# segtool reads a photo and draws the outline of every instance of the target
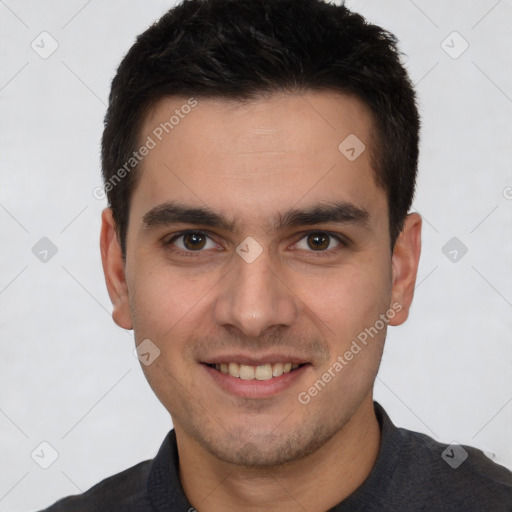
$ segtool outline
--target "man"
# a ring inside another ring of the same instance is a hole
[[[125,329],[133,329],[142,367],[151,386],[172,417],[174,427],[155,458],[105,480],[82,495],[61,500],[50,511],[101,510],[116,511],[322,511],[512,510],[512,474],[471,447],[444,446],[424,435],[396,428],[372,394],[388,326],[405,322],[412,300],[420,252],[421,217],[410,212],[417,170],[419,122],[413,88],[400,62],[394,36],[346,9],[317,0],[189,0],[173,9],[140,37],[123,60],[113,81],[103,140],[102,164],[109,205],[102,217],[101,254],[115,322]]]

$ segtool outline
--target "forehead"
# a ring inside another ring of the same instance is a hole
[[[328,201],[347,201],[369,210],[386,205],[384,192],[376,183],[370,157],[371,147],[372,116],[364,104],[356,98],[336,93],[311,92],[304,94],[277,94],[242,103],[234,100],[177,97],[167,98],[155,104],[144,120],[140,133],[139,144],[151,146],[139,169],[140,175],[133,195],[132,208],[140,219],[148,209],[166,201],[177,201],[187,204],[203,205],[232,217],[247,215],[263,220],[276,213],[281,206],[285,209]]]

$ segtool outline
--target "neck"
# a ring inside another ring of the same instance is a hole
[[[242,510],[250,512],[293,511],[325,511],[340,503],[362,484],[374,466],[380,446],[380,429],[374,411],[371,393],[351,418],[338,432],[317,451],[302,459],[278,467],[262,468],[243,467],[220,460],[208,452],[175,424],[180,463],[180,481],[189,501],[199,512],[238,512]]]

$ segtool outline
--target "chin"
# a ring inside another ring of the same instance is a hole
[[[242,427],[236,431],[226,432],[219,432],[217,439],[210,436],[203,436],[204,432],[196,432],[194,436],[204,449],[219,459],[231,464],[249,467],[276,467],[305,458],[318,449],[336,433],[336,429],[330,429],[325,426],[318,425],[304,429],[304,425],[295,429],[287,428],[285,434],[281,429],[273,427],[273,430],[262,432]]]

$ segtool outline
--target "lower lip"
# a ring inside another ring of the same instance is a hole
[[[301,378],[308,371],[310,364],[305,364],[294,370],[280,376],[265,380],[259,380],[255,379],[249,380],[233,377],[229,374],[225,374],[203,363],[202,365],[212,378],[216,384],[225,390],[235,395],[246,398],[265,398],[274,396],[289,388]]]

